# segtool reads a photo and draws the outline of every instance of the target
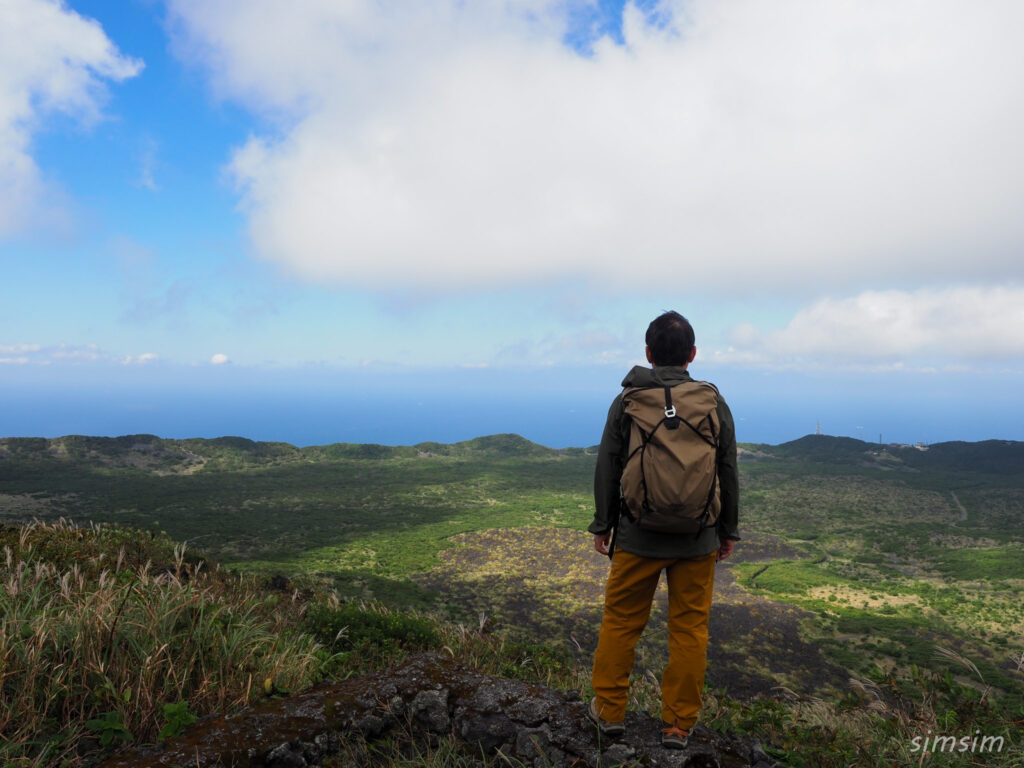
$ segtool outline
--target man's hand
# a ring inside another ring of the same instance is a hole
[[[723,560],[729,557],[733,553],[735,545],[735,541],[731,539],[721,539],[720,543],[720,547],[717,554],[717,561]]]
[[[611,533],[610,531],[603,534],[594,534],[594,547],[596,551],[604,555],[608,555],[611,541]]]

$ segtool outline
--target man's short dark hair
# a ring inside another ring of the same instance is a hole
[[[650,348],[653,364],[659,366],[682,366],[688,363],[694,346],[695,338],[693,328],[687,319],[675,311],[666,311],[650,323],[645,337],[646,345]]]

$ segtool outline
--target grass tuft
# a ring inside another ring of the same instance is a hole
[[[0,529],[0,690],[0,763],[16,765],[42,765],[80,761],[94,748],[155,741],[168,723],[168,712],[231,712],[262,696],[265,680],[282,690],[311,684],[319,656],[314,638],[294,631],[301,605],[269,595],[257,579],[206,569],[202,561],[187,558],[183,547],[149,533],[105,526],[82,528],[62,522]]]

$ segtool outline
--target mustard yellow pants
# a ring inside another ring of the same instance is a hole
[[[706,652],[708,637],[708,619],[712,599],[716,553],[693,559],[655,559],[643,557],[618,549],[614,552],[607,584],[602,622],[593,668],[592,681],[596,697],[596,708],[601,718],[610,722],[620,722],[625,718],[630,676],[634,663],[634,648],[649,618],[653,599],[662,571],[667,573],[669,600],[668,630],[669,634],[669,660],[662,677],[662,719],[687,730],[695,725],[702,702],[702,692],[706,668]]]

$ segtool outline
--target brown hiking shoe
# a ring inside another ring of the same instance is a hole
[[[611,722],[604,720],[599,716],[596,705],[596,698],[591,700],[587,710],[587,715],[590,720],[595,723],[603,735],[614,738],[624,735],[625,731],[624,723],[620,722]]]
[[[661,741],[663,747],[670,749],[684,749],[688,743],[689,731],[682,729],[678,727],[678,720],[670,726],[663,728]]]

